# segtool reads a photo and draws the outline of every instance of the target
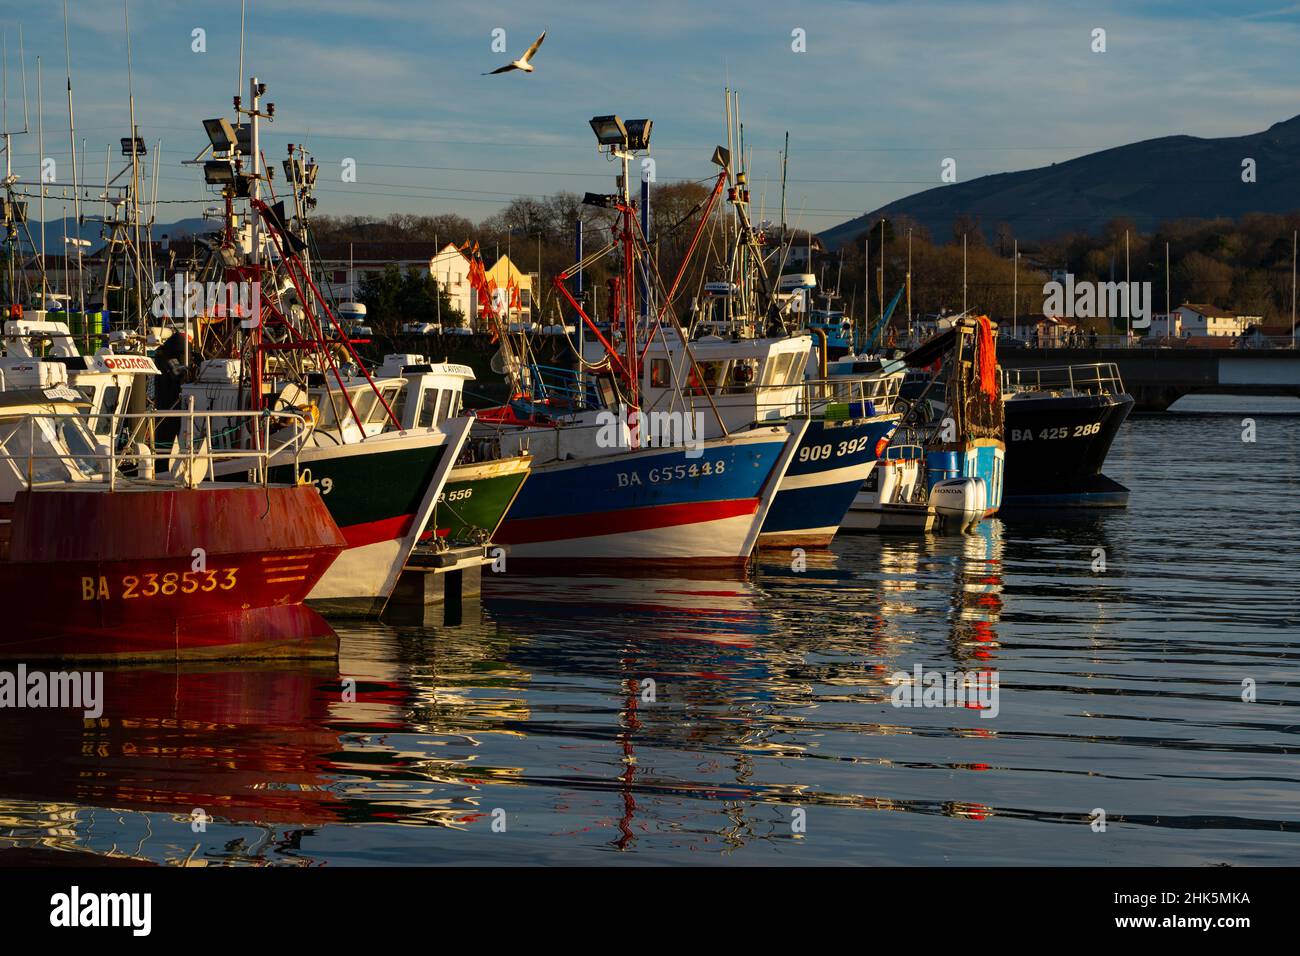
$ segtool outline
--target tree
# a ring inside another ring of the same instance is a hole
[[[368,321],[372,328],[389,335],[395,335],[404,322],[432,322],[440,315],[444,325],[464,325],[465,317],[453,305],[445,290],[440,289],[436,279],[427,272],[414,268],[402,273],[396,265],[389,265],[382,273],[363,277],[360,289],[360,300],[366,307]]]

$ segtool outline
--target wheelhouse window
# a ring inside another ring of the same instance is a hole
[[[783,386],[791,384],[791,375],[795,364],[800,357],[798,353],[788,352],[770,356],[767,361],[765,370],[766,376],[763,384],[770,386]]]
[[[453,393],[449,390],[442,390],[439,397],[438,410],[435,424],[440,424],[449,418],[453,397]]]
[[[396,402],[399,394],[402,390],[402,386],[390,386],[381,389],[382,401],[377,398],[373,389],[366,389],[364,394],[368,395],[371,403],[370,408],[364,419],[367,424],[377,424],[385,422],[387,418],[387,408],[393,408],[396,414]]]
[[[424,389],[417,425],[421,427],[432,427],[436,422],[437,404],[440,389],[435,388]]]
[[[122,395],[121,387],[115,385],[111,385],[104,388],[98,409],[101,413],[92,418],[92,427],[95,434],[104,437],[109,436],[112,426],[113,416],[117,411]]]
[[[694,395],[702,395],[708,393],[716,393],[725,378],[729,361],[698,362],[698,374],[695,368],[691,368],[688,375],[688,382],[687,393]]]
[[[671,367],[667,359],[656,358],[651,360],[650,369],[650,387],[655,388],[669,388],[672,382]]]
[[[0,422],[0,455],[25,481],[29,474],[33,482],[60,482],[88,478],[95,471],[93,442],[75,417],[69,416],[66,423],[70,435],[76,442],[76,446],[71,452],[60,435],[65,423],[59,422],[54,424],[45,419],[11,418]]]

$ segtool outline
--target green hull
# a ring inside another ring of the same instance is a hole
[[[327,508],[347,539],[349,547],[357,547],[383,540],[399,538],[407,534],[446,451],[446,444],[385,447],[385,443],[375,442],[368,445],[364,454],[346,454],[353,446],[337,451],[329,449],[309,449],[300,456],[301,477],[317,487]],[[270,481],[293,483],[293,466],[277,466],[270,469]]]
[[[430,524],[437,529],[438,537],[453,541],[485,542],[491,540],[529,474],[530,460],[525,457],[476,464],[458,465],[453,468],[436,506]]]

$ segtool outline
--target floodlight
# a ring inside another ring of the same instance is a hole
[[[229,185],[235,181],[235,175],[234,168],[231,162],[221,160],[205,161],[203,165],[205,182],[210,185]]]
[[[237,141],[235,130],[230,122],[225,117],[203,120],[203,126],[215,151],[226,152],[232,149]]]
[[[600,146],[613,147],[623,146],[627,143],[628,133],[621,119],[616,115],[593,117],[589,122]]]
[[[627,145],[629,150],[636,151],[648,150],[651,131],[653,121],[648,119],[627,120],[626,125]]]
[[[602,194],[587,192],[582,200],[582,204],[598,207],[611,208],[616,205],[619,197],[614,195]]]

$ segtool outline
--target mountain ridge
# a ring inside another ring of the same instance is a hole
[[[971,217],[988,238],[1003,223],[1022,241],[1042,241],[1073,232],[1097,234],[1110,219],[1129,218],[1140,231],[1152,231],[1163,222],[1185,218],[1237,218],[1250,212],[1285,213],[1300,207],[1300,115],[1277,122],[1261,132],[1232,137],[1210,138],[1174,134],[1112,147],[1035,169],[990,174],[965,182],[937,186],[894,201],[819,234],[831,251],[858,237],[883,214],[887,219],[905,216],[929,230],[935,242],[947,240],[958,217]],[[1243,160],[1254,159],[1255,182],[1243,181]]]

